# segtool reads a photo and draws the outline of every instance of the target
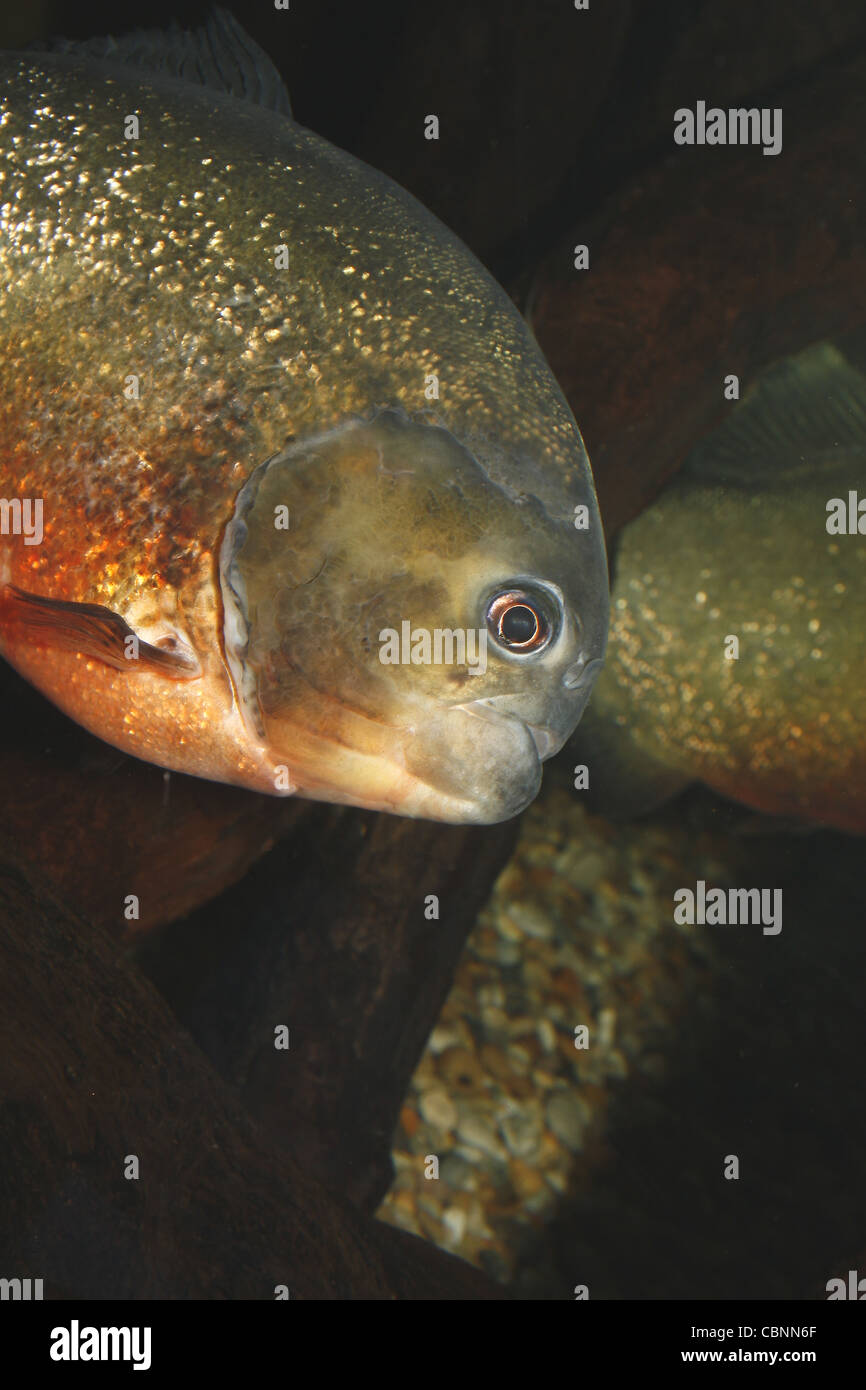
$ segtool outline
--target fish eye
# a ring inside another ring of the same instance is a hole
[[[486,611],[486,623],[493,640],[506,651],[518,655],[536,655],[548,646],[557,628],[557,614],[551,596],[527,587],[519,586],[498,592],[488,603]]]

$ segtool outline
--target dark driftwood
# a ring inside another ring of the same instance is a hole
[[[612,77],[634,7],[629,0],[608,0],[579,14],[557,0],[501,0],[495,7],[456,0],[439,0],[436,25],[426,24],[423,10],[414,6],[387,6],[388,45],[401,55],[379,93],[371,92],[358,49],[368,44],[373,65],[378,61],[384,34],[376,29],[375,6],[370,7],[350,53],[343,89],[344,113],[355,113],[336,141],[396,179],[446,222],[500,279],[527,267],[576,206],[582,206],[587,134]],[[393,111],[415,111],[418,91],[432,72],[448,70],[451,79],[429,108],[441,120],[441,140],[425,142],[420,158],[421,120],[394,121]],[[306,80],[296,63],[298,30],[293,28],[286,64],[291,87]],[[309,22],[320,25],[324,16],[308,8]],[[333,101],[323,119],[334,118]]]
[[[130,963],[120,960],[109,936],[73,917],[11,865],[0,847],[0,1264],[6,1277],[43,1277],[47,1293],[86,1298],[273,1298],[275,1285],[284,1284],[299,1298],[494,1297],[484,1278],[456,1260],[361,1216],[304,1170],[256,1125],[179,1027],[162,998]],[[132,1153],[140,1159],[140,1179],[124,1179],[124,1161]]]
[[[444,1001],[464,941],[516,837],[515,824],[486,829],[446,827],[319,807],[241,883],[217,902],[144,947],[144,963],[176,1011],[223,1074],[241,1091],[245,1104],[304,1164],[372,1211],[391,1181],[390,1140],[411,1073]],[[274,1050],[274,1028],[283,1023],[290,1031],[290,1051]],[[439,920],[424,917],[428,894],[439,897]]]
[[[789,90],[769,105],[784,107],[784,149],[779,157],[766,157],[753,148],[671,149],[668,160],[618,191],[592,223],[576,227],[537,278],[532,315],[535,332],[579,422],[593,465],[607,536],[641,512],[699,439],[730,408],[722,393],[725,375],[738,374],[742,391],[762,367],[825,336],[839,337],[866,324],[866,226],[861,200],[851,197],[851,181],[864,170],[863,132],[866,127],[866,62],[862,58],[813,83]],[[580,242],[591,246],[591,271],[575,272],[570,248]],[[817,122],[815,112],[833,113]]]
[[[284,802],[184,777],[172,777],[166,806],[161,770],[119,755],[72,724],[0,663],[0,691],[7,714],[0,730],[0,831],[12,854],[38,866],[38,882],[86,919],[108,929],[117,946],[171,921],[168,931],[147,941],[143,956],[148,970],[221,1073],[239,1090],[252,1113],[307,1167],[371,1211],[390,1181],[390,1140],[413,1067],[440,1009],[466,936],[515,839],[516,824],[484,829],[438,826],[296,801]],[[290,1053],[274,1050],[274,1028],[283,1023],[290,1029]],[[133,893],[140,901],[139,920],[125,921],[123,903]],[[439,920],[424,917],[428,894],[440,898]],[[241,875],[270,848],[272,852],[245,878]],[[199,908],[186,923],[175,920]]]
[[[132,930],[145,932],[188,913],[213,898],[235,881],[305,813],[302,803],[252,793],[183,776],[166,777],[160,769],[127,757],[96,739],[64,717],[0,659],[0,834],[12,849],[40,868],[40,880],[53,883],[69,908],[121,935]],[[129,894],[139,898],[140,916],[128,922],[123,907]]]

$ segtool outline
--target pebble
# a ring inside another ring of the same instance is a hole
[[[442,1054],[439,1064],[439,1075],[453,1093],[465,1094],[480,1093],[484,1090],[484,1073],[475,1055],[467,1049],[455,1048]]]
[[[536,1034],[541,1045],[545,1052],[549,1053],[555,1051],[556,1045],[556,1031],[551,1022],[548,1018],[541,1018],[536,1025]]]
[[[536,1030],[536,1021],[534,1017],[525,1014],[510,1019],[508,1022],[507,1031],[511,1038],[519,1038],[534,1037]]]
[[[400,1116],[400,1122],[407,1136],[410,1138],[414,1135],[420,1124],[417,1112],[410,1105],[406,1105],[401,1109]]]
[[[485,1153],[498,1157],[505,1158],[505,1151],[491,1123],[484,1119],[479,1115],[469,1112],[460,1117],[457,1127],[458,1138],[464,1143],[475,1147]]]
[[[506,991],[502,984],[498,981],[480,984],[476,991],[476,999],[482,1008],[502,1009],[506,1002]]]
[[[453,1246],[458,1246],[464,1238],[468,1222],[467,1213],[460,1208],[451,1206],[445,1209],[442,1215],[442,1222]]]
[[[495,953],[496,962],[501,966],[507,967],[516,965],[521,962],[522,956],[520,946],[510,941],[503,940],[498,943]]]
[[[474,1200],[468,1210],[468,1228],[475,1239],[488,1240],[493,1239],[493,1233],[487,1222],[483,1206],[478,1200]]]
[[[477,932],[473,937],[473,949],[478,958],[483,961],[497,962],[499,948],[506,945],[513,950],[517,948],[513,942],[505,942],[492,930]]]
[[[391,1202],[388,1207],[387,1218],[389,1222],[399,1228],[416,1235],[419,1233],[419,1226],[418,1215],[413,1204],[409,1209],[403,1209],[394,1202]]]
[[[544,998],[549,994],[551,986],[551,974],[549,970],[541,961],[530,957],[526,960],[523,970],[523,978],[535,998]]]
[[[565,1092],[558,1091],[548,1098],[545,1112],[548,1125],[553,1134],[572,1151],[578,1151],[582,1146],[586,1124],[585,1109],[577,1098]]]
[[[427,1123],[444,1131],[452,1131],[458,1122],[458,1114],[456,1106],[444,1090],[431,1090],[424,1093],[420,1100],[419,1106],[422,1116]]]
[[[481,1019],[487,1031],[491,1034],[504,1033],[510,1032],[508,1016],[504,1009],[481,1005],[480,1009]]]
[[[513,1158],[509,1165],[509,1172],[515,1192],[522,1198],[529,1198],[545,1187],[545,1179],[535,1166],[518,1158]]]
[[[463,1143],[458,1143],[455,1148],[455,1154],[465,1160],[472,1166],[482,1171],[485,1157],[483,1150],[465,1142]]]
[[[557,1078],[552,1074],[546,1071],[539,1069],[532,1071],[532,1081],[536,1087],[543,1090],[554,1087],[557,1083]]]
[[[573,846],[560,855],[557,864],[557,869],[573,886],[583,891],[590,891],[612,869],[615,856],[603,851],[582,846]]]
[[[459,1046],[463,1041],[460,1030],[453,1024],[438,1023],[434,1028],[429,1038],[427,1046],[429,1051],[436,1056],[450,1048]]]
[[[464,1191],[470,1191],[477,1187],[478,1183],[477,1171],[474,1166],[458,1153],[453,1152],[445,1156],[440,1168],[440,1180],[451,1188]]]
[[[508,1057],[501,1048],[490,1043],[485,1043],[480,1050],[479,1061],[487,1075],[501,1083],[508,1083],[514,1078],[514,1069]]]
[[[518,1073],[528,1071],[533,1060],[532,1056],[526,1047],[516,1044],[510,1044],[507,1049],[507,1056],[512,1066],[516,1069]]]
[[[604,1048],[610,1048],[614,1042],[616,1025],[616,1010],[609,1008],[600,1010],[598,1018],[598,1045]]]
[[[538,940],[547,941],[552,940],[554,933],[553,921],[550,916],[535,904],[530,902],[512,902],[504,915],[511,924],[530,937]]]
[[[525,1160],[531,1160],[537,1157],[543,1130],[541,1110],[538,1103],[521,1105],[508,1099],[504,1103],[499,1116],[499,1129],[509,1152],[513,1157]]]
[[[515,1075],[509,1083],[508,1090],[511,1097],[517,1101],[532,1098],[535,1094],[534,1084],[530,1075]]]
[[[519,945],[525,942],[525,935],[518,925],[503,914],[498,924],[498,931],[500,936],[506,943],[510,944],[514,943]]]
[[[554,1204],[554,1199],[551,1193],[546,1188],[542,1188],[540,1191],[526,1198],[523,1205],[526,1211],[534,1215],[541,1215],[550,1211]]]

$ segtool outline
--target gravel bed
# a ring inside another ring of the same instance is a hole
[[[586,812],[577,795],[554,785],[525,814],[515,855],[502,874],[471,936],[446,1005],[413,1077],[394,1140],[395,1182],[378,1212],[381,1218],[468,1259],[502,1282],[509,1283],[528,1239],[553,1217],[559,1196],[590,1179],[605,1156],[605,1115],[616,1086],[637,1071],[656,1078],[664,1074],[666,1051],[676,1043],[677,1008],[713,971],[713,935],[673,923],[673,893],[700,878],[721,888],[736,883],[737,843],[728,835],[689,825],[669,813],[619,826]]]

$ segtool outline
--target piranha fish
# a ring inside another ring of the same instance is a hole
[[[576,747],[588,767],[595,809],[609,813],[647,811],[697,779],[735,801],[775,816],[866,833],[866,646],[862,636],[866,605],[866,537],[839,524],[840,503],[866,484],[866,376],[839,346],[823,341],[764,370],[721,426],[705,438],[652,506],[622,531],[614,565],[610,650],[588,719],[577,732]]]
[[[531,334],[509,299],[463,245],[401,187],[297,125],[275,68],[225,12],[203,29],[0,55],[0,654],[77,722],[125,752],[163,767],[275,794],[293,794],[443,821],[493,823],[518,813],[537,794],[543,760],[558,751],[579,720],[604,656],[609,612],[606,560],[592,477],[577,425]],[[382,633],[404,631],[480,635],[487,649],[475,672],[453,660],[382,660]]]

